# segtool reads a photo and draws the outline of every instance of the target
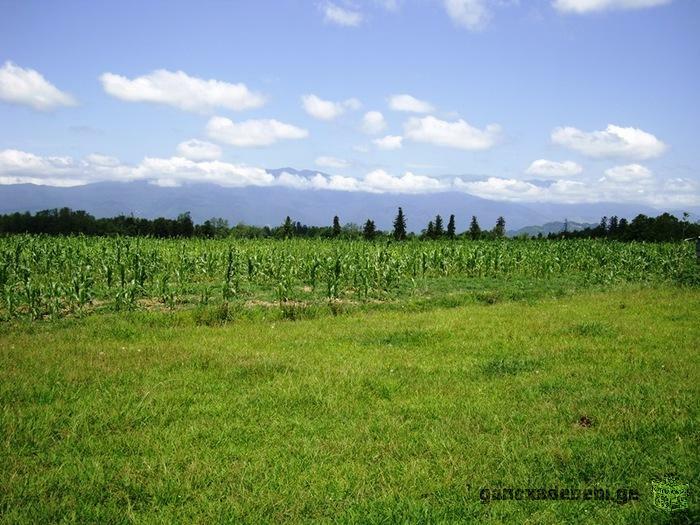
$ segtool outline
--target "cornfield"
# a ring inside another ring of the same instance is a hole
[[[0,237],[0,318],[28,317],[34,319],[59,316],[97,307],[126,310],[152,303],[174,308],[179,304],[205,304],[268,297],[272,303],[287,304],[309,295],[334,300],[351,298],[358,301],[378,299],[434,278],[451,277],[542,279],[568,277],[592,283],[610,283],[622,281],[649,282],[674,280],[695,266],[693,250],[688,244],[653,244],[587,240],[551,241],[445,241],[390,243],[334,240],[163,240],[141,238],[57,237],[18,235]]]

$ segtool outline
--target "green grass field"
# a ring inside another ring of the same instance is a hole
[[[467,301],[458,294],[375,307],[366,306],[334,316],[326,312],[290,322],[267,310],[223,323],[209,322],[202,310],[107,312],[38,322],[21,320],[0,324],[0,521],[7,523],[87,522],[116,523],[546,523],[694,523],[699,519],[696,491],[700,480],[698,405],[700,385],[700,291],[669,284],[619,284],[587,292],[534,283],[531,288],[515,286],[472,294]],[[481,501],[482,489],[515,488],[596,488],[637,490],[639,501]],[[691,509],[669,513],[653,506],[651,482],[670,474],[691,485]]]

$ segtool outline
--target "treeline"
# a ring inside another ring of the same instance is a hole
[[[96,235],[113,235],[167,237],[190,237],[196,235],[204,235],[219,231],[223,233],[228,230],[228,224],[224,221],[217,219],[215,223],[208,221],[202,225],[194,225],[189,213],[183,213],[176,219],[158,218],[154,220],[121,215],[116,217],[98,219],[82,210],[74,211],[67,208],[40,211],[33,215],[29,213],[16,213],[5,215],[0,215],[0,232],[7,233],[25,233],[59,235],[75,234]]]
[[[246,225],[241,223],[231,227],[225,219],[213,218],[195,225],[189,213],[180,214],[176,219],[159,218],[150,219],[121,215],[115,217],[98,219],[82,210],[74,211],[68,208],[42,210],[34,214],[28,212],[0,215],[0,233],[24,233],[58,235],[78,234],[104,236],[116,235],[129,236],[146,236],[162,238],[185,237],[284,238],[298,237],[302,238],[387,239],[405,240],[414,238],[432,239],[468,237],[473,239],[505,237],[505,220],[500,217],[493,230],[482,231],[474,216],[469,230],[460,235],[456,231],[454,214],[450,216],[448,224],[445,228],[440,214],[419,234],[407,231],[404,211],[399,208],[391,231],[382,231],[376,228],[375,222],[369,218],[362,226],[352,223],[341,224],[339,217],[335,215],[330,226],[309,226],[293,220],[288,216],[281,225],[275,227]]]
[[[147,236],[161,238],[185,237],[220,238],[226,237],[241,238],[330,238],[375,240],[380,239],[404,240],[409,239],[446,240],[469,239],[498,239],[506,236],[506,220],[500,216],[492,229],[482,229],[476,216],[472,216],[467,230],[458,232],[455,215],[450,215],[445,226],[442,216],[437,214],[419,234],[407,231],[405,213],[400,207],[389,231],[378,230],[373,220],[369,219],[361,226],[353,223],[342,224],[336,215],[329,226],[308,226],[287,216],[281,225],[275,227],[246,225],[241,223],[231,227],[225,219],[213,218],[195,225],[189,213],[180,214],[176,219],[159,218],[149,219],[120,215],[115,217],[98,219],[84,211],[74,211],[67,208],[38,211],[35,215],[28,212],[0,215],[0,233],[24,233],[58,235],[78,234],[104,236]],[[629,222],[625,218],[603,217],[597,227],[569,232],[565,222],[564,232],[548,234],[547,239],[590,238],[601,238],[625,241],[671,241],[700,236],[700,224],[691,222],[687,214],[681,219],[666,213],[655,218],[639,215]],[[534,236],[525,238],[542,239],[543,235]]]
[[[569,232],[565,222],[564,230],[558,234],[549,234],[548,238],[597,238],[624,241],[647,241],[651,242],[676,241],[692,238],[700,237],[700,223],[690,221],[688,213],[684,213],[682,220],[668,213],[664,213],[654,218],[639,213],[632,221],[615,216],[609,217],[603,217],[597,226]]]

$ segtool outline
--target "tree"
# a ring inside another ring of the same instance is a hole
[[[443,237],[444,236],[444,232],[443,221],[442,217],[438,214],[435,219],[434,228],[434,233],[433,238],[438,239]]]
[[[429,222],[425,231],[424,236],[427,239],[434,239],[435,237],[435,230],[434,226],[433,221],[429,221]]]
[[[454,214],[451,214],[448,223],[447,230],[446,234],[448,239],[454,239],[456,234],[455,219],[455,218]]]
[[[602,217],[600,222],[598,226],[594,229],[594,236],[597,237],[606,237],[608,228],[607,223],[608,225],[608,220],[606,216],[605,216],[603,217]]]
[[[341,235],[342,230],[338,216],[334,216],[333,220],[332,229],[332,235],[333,237],[337,237]]]
[[[178,231],[179,235],[186,237],[191,237],[194,232],[194,225],[189,212],[186,212],[179,215],[177,219],[178,227]]]
[[[505,228],[506,224],[505,220],[501,215],[497,220],[496,225],[493,231],[495,239],[496,238],[501,238],[505,236]]]
[[[608,233],[608,237],[614,238],[617,236],[619,225],[619,220],[617,216],[613,216],[609,218]]]
[[[369,240],[374,240],[376,233],[376,229],[375,224],[373,220],[368,219],[365,224],[363,230],[363,235],[364,239]]]
[[[212,224],[210,220],[206,220],[201,226],[195,226],[195,230],[199,236],[210,238],[214,236],[215,231]]]
[[[624,240],[627,233],[628,224],[628,220],[627,219],[623,217],[623,218],[619,219],[618,226],[618,236],[619,238]]]
[[[284,238],[288,238],[292,236],[294,232],[294,225],[292,222],[291,217],[287,216],[283,224],[282,229],[282,237]]]
[[[476,216],[472,216],[469,231],[470,238],[473,240],[478,240],[481,236],[481,229],[478,223]]]
[[[406,221],[401,207],[399,207],[397,215],[393,223],[393,235],[396,240],[404,240],[406,237]]]

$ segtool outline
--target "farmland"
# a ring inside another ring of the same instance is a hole
[[[654,506],[651,483],[669,475],[698,487],[698,355],[700,294],[693,246],[687,243],[627,243],[597,240],[541,240],[372,242],[333,240],[262,240],[59,237],[20,235],[0,238],[0,282],[3,291],[0,336],[0,522],[251,523],[696,523],[698,506],[672,514]],[[612,500],[484,501],[484,488],[492,495],[505,487],[529,489],[608,489]]]
[[[159,306],[171,309],[195,306],[269,304],[278,306],[283,313],[293,315],[309,306],[322,303],[355,305],[413,297],[450,280],[506,282],[515,280],[535,282],[558,280],[573,285],[587,286],[629,282],[678,282],[694,275],[693,247],[687,243],[625,243],[590,240],[552,241],[529,241],[379,242],[316,240],[161,240],[136,238],[58,237],[24,235],[0,238],[0,285],[3,295],[0,318],[52,318],[98,310],[120,311]]]

